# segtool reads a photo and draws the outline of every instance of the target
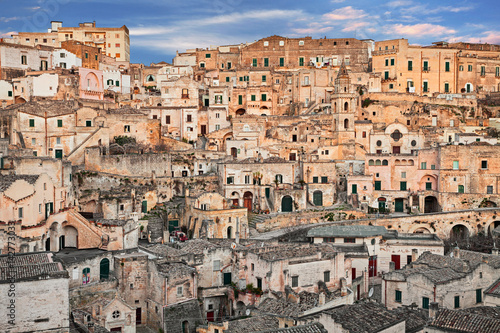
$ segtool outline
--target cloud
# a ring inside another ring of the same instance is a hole
[[[368,22],[358,22],[356,23],[352,23],[348,25],[348,26],[341,30],[343,32],[350,32],[358,30],[358,29],[366,27],[370,25],[370,23]]]
[[[449,34],[454,34],[457,32],[454,30],[440,25],[436,25],[427,23],[423,23],[419,24],[409,25],[397,24],[391,25],[386,27],[387,31],[386,34],[398,34],[405,37],[409,36],[410,37],[435,36],[439,36]]]
[[[333,11],[329,13],[323,15],[324,20],[325,19],[332,20],[342,20],[357,19],[362,18],[367,16],[368,14],[366,13],[362,10],[355,9],[350,6],[340,8]]]
[[[305,35],[312,35],[314,34],[327,32],[332,30],[334,28],[330,26],[324,26],[326,27],[317,28],[319,27],[301,28],[294,28],[293,30],[296,34]]]
[[[346,1],[344,0],[332,0],[329,2],[334,3],[342,3]]]
[[[26,10],[35,11],[40,9],[42,7],[38,6],[33,6],[35,7],[26,7]]]
[[[0,17],[0,23],[6,23],[11,21],[18,20],[21,18],[19,17]]]
[[[412,1],[406,0],[399,0],[395,1],[392,1],[387,3],[386,5],[390,7],[401,7],[408,6],[412,4]]]
[[[422,5],[416,5],[405,8],[401,8],[401,12],[407,13],[411,13],[425,15],[429,15],[438,14],[446,12],[451,12],[455,13],[473,10],[475,6],[464,6],[460,7],[450,6],[442,6],[430,8],[426,3]]]
[[[12,37],[10,36],[18,33],[15,31],[8,31],[10,32],[6,32],[4,33],[0,32],[0,38],[7,38]]]

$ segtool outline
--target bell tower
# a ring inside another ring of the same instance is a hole
[[[355,139],[355,129],[354,124],[357,105],[356,101],[357,95],[352,90],[350,82],[350,78],[344,63],[342,61],[337,77],[334,82],[334,93],[331,97],[331,102],[333,118],[333,125],[334,137],[337,141],[337,145],[353,143],[354,145]]]
[[[355,154],[355,118],[357,106],[357,94],[352,89],[348,72],[344,62],[342,62],[337,76],[334,82],[334,93],[331,97],[331,103],[333,119],[333,144],[338,146],[339,158],[354,158]]]

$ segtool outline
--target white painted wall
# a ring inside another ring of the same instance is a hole
[[[43,74],[37,77],[33,77],[33,96],[46,97],[54,97],[57,93],[58,89],[59,79],[58,74]]]
[[[74,54],[64,49],[57,49],[53,51],[54,59],[54,66],[59,67],[64,67],[60,64],[65,62],[66,66],[65,68],[70,69],[73,67],[81,67],[82,65],[82,60]]]

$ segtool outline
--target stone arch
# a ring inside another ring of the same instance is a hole
[[[423,191],[426,190],[437,190],[438,181],[436,175],[426,174],[421,179],[419,183],[419,189]],[[431,188],[429,189],[427,185],[427,183],[431,183]]]
[[[487,230],[489,235],[491,235],[493,230],[498,227],[500,226],[500,221],[495,221],[491,222],[488,226]]]
[[[237,112],[235,112],[237,116],[241,116],[245,114],[246,112],[246,110],[242,108],[239,109],[235,111]]]
[[[293,200],[291,196],[287,195],[285,196],[283,196],[281,202],[281,211],[284,212],[292,212],[293,210]]]
[[[244,207],[245,207],[249,210],[247,211],[252,211],[253,207],[253,193],[249,191],[246,191],[243,196],[244,202]]]
[[[86,75],[85,79],[87,84],[86,85],[87,89],[90,89],[95,87],[96,90],[99,90],[100,86],[100,83],[98,78],[96,74],[92,72],[90,72]]]
[[[19,96],[15,97],[15,104],[22,104],[26,103],[26,100],[23,98]]]
[[[387,166],[388,164],[388,160],[384,159],[383,161],[382,159],[382,164],[383,166]]]
[[[347,119],[344,119],[344,129],[348,129],[349,127],[349,119],[345,118]]]
[[[479,208],[492,208],[497,207],[497,204],[494,202],[490,200],[485,200],[480,203]]]
[[[246,306],[244,302],[240,301],[239,300],[236,304],[236,306],[235,311],[237,316],[241,316],[245,315],[246,310]]]
[[[426,196],[424,200],[424,213],[428,213],[439,212],[440,210],[438,201],[436,197],[434,196]]]
[[[417,226],[412,232],[412,233],[419,234],[430,234],[431,232],[427,227],[419,226]]]
[[[64,226],[63,228],[64,242],[64,247],[67,247],[78,248],[78,231],[75,227],[71,226]]]
[[[50,251],[54,251],[55,252],[59,251],[59,238],[62,233],[62,231],[61,224],[57,222],[53,222],[49,228],[48,232],[48,236],[47,240]]]
[[[346,113],[349,109],[349,104],[350,103],[346,102],[344,104],[344,110]]]
[[[449,235],[450,239],[465,239],[471,235],[472,233],[469,226],[464,224],[455,224],[450,230]]]
[[[369,166],[373,166],[374,164],[374,160],[370,159],[368,164]]]
[[[231,227],[230,225],[228,228],[227,226],[226,236],[227,236],[226,238],[230,239],[234,238],[233,229],[232,225]]]

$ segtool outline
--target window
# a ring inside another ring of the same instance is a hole
[[[261,100],[265,102],[266,100],[267,102],[267,94],[262,94],[261,96]]]
[[[458,170],[459,168],[459,161],[453,161],[453,170]]]
[[[381,181],[375,181],[375,190],[381,190]]]
[[[464,70],[464,66],[462,65],[459,66],[459,71],[463,71]]]
[[[186,120],[186,122],[192,122],[192,115],[188,114]]]
[[[215,130],[220,130],[220,125],[218,124],[215,125]]]
[[[299,46],[303,46],[304,45],[304,41],[299,41]]]
[[[454,299],[454,308],[460,308],[460,296],[455,296]]]
[[[21,64],[23,65],[27,65],[27,56],[25,55],[21,55]]]
[[[177,289],[177,297],[182,297],[183,295],[183,286],[178,286]]]
[[[292,276],[292,287],[298,287],[298,278],[300,277],[296,276]]]
[[[267,79],[266,75],[262,75],[262,82],[266,82],[267,80]]]
[[[299,66],[304,66],[304,59],[305,58],[301,57],[299,59]]]
[[[204,62],[200,62],[200,68],[205,68],[205,63]]]
[[[423,71],[427,71],[429,70],[428,61],[423,61]]]
[[[18,218],[21,219],[23,218],[23,209],[24,208],[20,207],[18,209]]]
[[[355,238],[350,237],[348,238],[344,238],[344,243],[355,243]]]
[[[426,162],[421,162],[421,169],[426,169]]]
[[[352,194],[357,194],[357,184],[352,184],[351,189]]]
[[[389,71],[385,71],[384,74],[384,78],[385,80],[389,79]]]
[[[227,184],[233,184],[234,182],[234,176],[229,176],[231,177],[227,177]]]
[[[325,282],[330,282],[330,271],[325,271],[324,274],[324,282],[327,283]]]
[[[245,175],[244,178],[244,183],[246,184],[250,184],[250,177],[249,175]]]
[[[481,160],[481,169],[486,169],[488,168],[488,164],[487,160],[483,160],[482,162]]]
[[[444,89],[445,93],[449,93],[450,92],[449,87],[449,83],[445,83],[444,85]]]
[[[429,91],[428,86],[428,81],[424,81],[423,84],[423,92],[427,92]]]
[[[393,58],[391,58],[390,61],[391,66],[394,66],[395,64],[395,59]]]
[[[489,185],[488,187],[487,185],[487,194],[493,194],[493,186]]]
[[[389,66],[389,59],[385,59],[385,66]]]
[[[61,139],[62,138],[58,137],[56,139],[56,144],[60,145],[61,143]]]
[[[230,77],[226,77],[225,80],[226,82],[230,82]]]
[[[120,311],[116,310],[114,311],[113,311],[112,315],[113,319],[121,318],[120,317]]]
[[[86,120],[86,127],[92,127],[92,121],[90,120]]]
[[[479,75],[484,76],[485,76],[485,66],[481,66],[481,74]]]
[[[238,104],[241,105],[243,104],[243,96],[242,95],[238,95]]]
[[[253,58],[252,61],[252,65],[253,67],[257,67],[257,58]]]
[[[207,58],[211,58],[211,54],[209,53],[208,53],[204,56]]]
[[[476,289],[476,303],[482,303],[482,289]]]
[[[451,62],[447,61],[445,63],[445,72],[450,72],[450,63]]]
[[[422,300],[422,308],[425,309],[429,309],[429,298],[427,297],[423,297]]]
[[[322,176],[321,179],[321,183],[324,184],[328,183],[328,177],[324,176]]]
[[[468,65],[468,71],[471,72],[472,72],[472,65]]]
[[[29,119],[29,127],[35,127],[35,119]]]
[[[500,76],[500,67],[496,67],[495,70],[495,76],[498,77]]]
[[[269,65],[269,58],[264,58],[264,67],[268,67]]]
[[[401,172],[401,178],[406,178],[406,172]]]
[[[220,260],[214,260],[213,263],[213,271],[219,271],[220,269]]]
[[[402,301],[402,292],[398,290],[396,290],[395,293],[395,302],[401,303]]]
[[[251,95],[251,101],[256,101],[256,95]]]
[[[426,190],[432,190],[432,182],[427,182],[425,183],[426,185]]]
[[[435,170],[436,168],[436,167],[433,163],[431,166],[431,170]]]
[[[464,193],[464,185],[458,185],[458,193]]]
[[[130,125],[125,125],[124,127],[124,131],[125,133],[129,133],[130,131]]]
[[[400,190],[402,191],[406,191],[407,189],[407,183],[406,181],[402,182],[404,181],[400,182]]]
[[[36,145],[36,138],[32,138],[31,143],[32,141],[32,145]]]
[[[408,71],[412,71],[412,66],[413,68],[412,64],[412,61],[408,61]]]
[[[166,123],[166,124],[170,124],[171,122],[170,117],[168,114],[165,119]]]
[[[284,65],[284,58],[279,58],[279,66],[283,67]]]
[[[313,183],[318,183],[319,181],[318,182],[319,178],[320,177],[313,177]]]

